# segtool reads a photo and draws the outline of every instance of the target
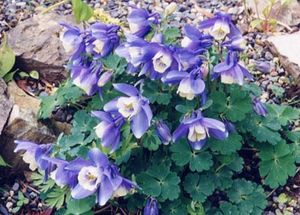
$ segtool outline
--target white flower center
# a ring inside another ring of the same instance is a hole
[[[96,53],[100,54],[102,51],[104,46],[104,42],[100,40],[96,40],[93,42],[94,48],[93,49]]]
[[[192,42],[193,42],[190,38],[185,36],[181,42],[181,46],[185,48],[189,47]]]
[[[117,197],[115,198],[125,196],[130,192],[123,186],[120,186],[116,191],[115,190],[112,197],[114,197],[112,198]]]
[[[123,117],[128,118],[129,118],[133,116],[138,113],[140,107],[139,104],[139,99],[136,97],[120,97],[117,102],[117,106],[119,113],[121,113]]]
[[[192,142],[196,142],[202,140],[204,140],[206,137],[207,136],[205,128],[200,124],[199,123],[194,125],[190,127],[189,128],[188,139]]]
[[[140,29],[140,25],[135,23],[131,23],[133,22],[129,23],[129,27],[132,34],[133,32],[133,34],[139,31]]]
[[[182,80],[179,85],[177,92],[180,96],[189,100],[191,100],[195,97],[194,92],[191,87],[189,80]]]
[[[230,74],[224,73],[222,74],[221,75],[221,82],[225,84],[232,84],[236,82]]]
[[[95,130],[96,135],[100,138],[104,138],[103,137],[106,127],[110,124],[105,121],[103,121],[101,122],[94,128]]]
[[[225,22],[221,21],[217,21],[212,28],[211,27],[210,34],[217,40],[221,40],[225,38],[226,36],[230,31],[229,25]]]
[[[29,166],[30,170],[34,171],[36,170],[38,166],[36,161],[35,158],[34,154],[28,151],[26,151],[23,155],[23,159],[25,163],[29,164]]]
[[[143,53],[142,51],[143,49],[139,47],[130,47],[128,48],[131,60],[131,62],[135,68],[136,67],[139,66],[141,62],[139,59],[142,55]]]
[[[161,51],[160,50],[153,58],[153,64],[155,71],[159,73],[163,73],[171,66],[172,60],[171,56],[168,54],[164,53]]]
[[[96,190],[98,186],[101,181],[101,173],[99,169],[99,168],[93,166],[89,166],[87,167],[83,167],[80,171],[78,175],[78,182],[84,189],[92,191]]]

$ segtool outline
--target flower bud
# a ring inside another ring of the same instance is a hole
[[[266,106],[257,98],[253,98],[253,110],[259,115],[264,117],[266,116],[268,112]]]
[[[104,73],[100,76],[100,77],[98,81],[98,85],[99,87],[103,87],[106,83],[110,81],[112,76],[112,72],[106,72]]]
[[[166,7],[165,12],[164,12],[166,16],[168,16],[175,12],[177,9],[177,4],[174,2],[171,3]]]
[[[156,215],[160,214],[157,212],[159,212],[158,209],[158,204],[156,199],[151,197],[147,200],[147,201],[146,205],[144,209],[143,215]]]
[[[160,121],[158,123],[157,121],[157,126],[156,128],[157,134],[159,138],[162,142],[164,145],[168,145],[170,142],[172,138],[170,130],[166,124],[164,122]]]

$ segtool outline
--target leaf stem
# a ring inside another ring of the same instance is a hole
[[[70,0],[63,0],[59,2],[54,4],[54,5],[51,6],[47,8],[43,11],[42,10],[41,14],[44,14],[56,8],[57,7],[61,6],[59,5],[63,5],[63,4],[68,2]]]

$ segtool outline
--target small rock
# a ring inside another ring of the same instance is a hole
[[[6,204],[6,208],[9,209],[11,209],[13,207],[13,203],[11,202],[7,202]]]
[[[9,193],[9,194],[11,197],[14,196],[14,191],[12,189]]]
[[[20,186],[19,185],[17,182],[15,183],[14,184],[12,188],[13,191],[18,191]]]
[[[275,71],[273,71],[269,74],[273,77],[279,76],[277,75],[279,74]]]
[[[265,54],[265,58],[270,61],[271,60],[273,59],[273,56],[268,50]]]

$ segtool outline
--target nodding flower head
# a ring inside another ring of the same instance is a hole
[[[156,124],[156,131],[158,136],[164,145],[168,145],[171,141],[172,140],[172,136],[169,128],[166,123],[165,123],[162,121],[158,121]]]
[[[227,36],[230,38],[235,37],[233,36],[239,35],[241,34],[239,30],[237,28],[232,22],[231,17],[230,15],[219,12],[217,13],[216,13],[214,17],[210,19],[202,21],[200,24],[200,28],[203,29],[209,29],[209,31],[210,35],[214,37],[217,40],[223,40]]]
[[[262,103],[259,98],[255,97],[252,99],[253,105],[253,110],[259,115],[264,117],[267,116],[268,112],[267,108],[266,108],[265,104]]]
[[[152,197],[148,198],[148,199],[146,203],[146,207],[145,205],[143,213],[145,215],[158,215],[159,213],[158,204],[156,199]]]
[[[112,100],[105,105],[104,108],[105,111],[114,113],[117,112],[124,118],[130,121],[131,125],[131,129],[133,133],[136,138],[141,138],[142,136],[147,130],[150,126],[152,118],[152,112],[149,105],[149,100],[143,97],[138,90],[134,87],[130,85],[126,84],[113,84],[114,88],[118,91],[128,96],[122,96]]]
[[[240,85],[243,85],[244,81],[244,77],[246,77],[250,80],[254,80],[253,79],[252,75],[248,72],[248,70],[239,64],[238,61],[239,61],[238,56],[236,52],[228,52],[228,53],[224,62],[217,64],[213,69],[214,74],[213,75],[213,79],[217,79],[220,75],[221,79],[221,82],[227,84],[231,84],[236,83]]]
[[[130,9],[132,9],[131,10],[127,19],[128,21],[131,34],[135,35],[139,37],[143,37],[150,32],[152,24],[153,25],[155,25],[159,23],[160,15],[157,13],[151,13],[151,14],[145,9],[143,9],[132,6]]]
[[[117,47],[119,43],[119,39],[118,32],[120,28],[119,26],[110,24],[106,24],[98,22],[96,22],[90,26],[90,32],[88,40],[87,51],[88,52],[94,54],[95,56],[104,57],[108,55],[112,52],[113,49]]]
[[[181,123],[178,128],[174,131],[173,136],[173,142],[177,141],[180,137],[185,136],[186,136],[190,144],[193,149],[198,150],[202,149],[203,147],[206,143],[207,139],[211,136],[215,137],[215,138],[223,140],[223,139],[227,138],[228,134],[226,127],[223,122],[214,119],[208,118],[203,117],[201,112],[202,111],[198,110],[194,112],[193,112],[190,117],[186,117]]]

